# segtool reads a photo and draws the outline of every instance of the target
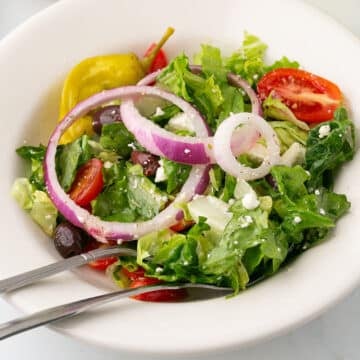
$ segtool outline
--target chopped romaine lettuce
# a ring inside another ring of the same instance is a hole
[[[251,85],[257,82],[258,79],[264,74],[265,70],[265,65],[263,59],[267,45],[262,42],[259,38],[251,34],[245,33],[244,39],[241,47],[238,51],[234,53],[227,59],[226,58],[225,66],[232,72],[239,75],[244,79]]]
[[[274,98],[271,93],[263,102],[262,105],[264,111],[264,115],[266,118],[270,118],[278,120],[282,120],[287,121],[295,125],[299,128],[305,130],[310,130],[309,126],[305,122],[298,120],[290,108],[285,105],[280,99]]]
[[[105,149],[116,152],[120,157],[124,158],[128,158],[130,155],[132,150],[129,145],[135,141],[134,136],[130,133],[122,122],[113,122],[115,123],[107,124],[103,125],[101,134],[99,142]]]
[[[88,142],[89,139],[87,135],[83,135],[83,136],[77,139],[73,142],[65,145],[58,148],[56,159],[56,167],[59,180],[60,184],[66,192],[69,190],[75,178],[76,174],[78,168],[85,163],[91,158],[92,154],[92,149]]]
[[[12,195],[21,207],[23,209],[29,212],[30,215],[33,219],[43,230],[48,235],[52,236],[54,229],[55,229],[58,212],[56,208],[46,193],[37,189],[27,178],[17,178],[14,183],[11,190]]]
[[[128,169],[127,180],[127,196],[130,208],[137,212],[143,220],[151,219],[161,211],[165,206],[169,199],[167,194],[159,189],[150,179],[143,175],[143,171],[140,165],[135,165]]]
[[[192,166],[188,165],[182,164],[168,160],[169,159],[162,158],[162,165],[166,179],[166,191],[169,195],[175,192],[175,191],[179,191],[181,187],[185,182],[189,175]]]
[[[39,147],[31,146],[23,146],[17,149],[16,150],[17,154],[21,157],[27,161],[27,169],[26,174],[29,179],[30,183],[35,186],[39,190],[45,190],[44,178],[43,171],[43,162],[45,155],[46,147],[42,145],[37,146]]]
[[[332,178],[332,173],[343,163],[352,159],[355,151],[355,137],[354,126],[352,122],[349,118],[345,108],[338,108],[334,114],[334,119],[328,122],[324,122],[311,129],[306,145],[305,167],[311,174],[309,181],[309,187],[314,189],[320,186],[331,188],[332,182],[328,180]],[[321,132],[322,127],[328,128],[329,132],[324,137]]]
[[[27,178],[17,178],[12,186],[11,190],[11,194],[15,199],[23,210],[29,210],[31,209],[33,204],[32,195],[34,191],[34,189],[32,185]]]
[[[268,123],[272,126],[276,133],[280,142],[280,150],[281,154],[285,152],[290,146],[296,142],[304,146],[305,147],[308,136],[308,132],[299,128],[297,125],[288,121],[271,121]]]

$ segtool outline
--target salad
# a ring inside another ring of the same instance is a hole
[[[134,53],[97,56],[83,60],[72,69],[65,80],[60,103],[59,123],[46,145],[20,147],[16,151],[26,162],[26,175],[15,180],[11,193],[20,205],[53,240],[56,248],[63,257],[70,257],[96,248],[114,245],[137,248],[137,257],[113,257],[92,262],[90,266],[107,274],[120,287],[135,287],[166,282],[189,282],[231,287],[235,295],[257,281],[272,275],[295,257],[324,240],[339,218],[349,210],[350,204],[345,195],[334,193],[333,188],[339,166],[353,158],[355,149],[354,126],[344,106],[343,96],[338,86],[326,79],[301,69],[299,63],[284,57],[269,65],[264,59],[267,45],[254,35],[245,33],[241,47],[229,56],[224,56],[216,46],[204,44],[193,59],[181,52],[168,63],[167,56],[161,48],[173,32],[170,27],[159,43],[151,45],[141,61]],[[177,301],[187,296],[185,290],[160,290],[136,296],[140,301]]]

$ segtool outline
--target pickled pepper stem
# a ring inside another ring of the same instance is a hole
[[[144,57],[141,61],[142,66],[145,72],[149,72],[148,71],[155,58],[162,47],[174,32],[174,28],[170,27],[169,26],[161,39],[146,57]]]

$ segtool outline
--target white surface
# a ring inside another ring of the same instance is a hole
[[[323,317],[290,334],[263,344],[228,355],[227,359],[243,358],[250,359],[305,359],[309,358],[324,359],[357,359],[360,348],[356,339],[360,327],[357,323],[359,313],[358,306],[360,293],[358,292],[342,304],[331,310]],[[76,343],[72,340],[50,332],[44,328],[27,334],[20,335],[11,339],[6,340],[0,343],[0,354],[3,359],[20,359],[24,358],[31,359],[47,359],[50,353],[53,359],[62,359],[66,357],[70,360],[75,359],[105,359],[119,358],[119,354],[111,353]],[[29,8],[29,1],[0,1],[0,27],[0,36],[20,19],[21,21]],[[1,300],[0,321],[4,321],[15,316],[15,312]],[[356,16],[357,10],[355,2],[349,1],[349,11],[347,16]],[[49,2],[41,1],[31,1],[34,11]],[[18,15],[11,18],[9,14],[3,22],[2,17],[8,12]],[[342,12],[346,6],[347,1],[342,1],[341,6]],[[206,358],[224,358],[218,355]],[[7,27],[2,30],[3,23]],[[121,358],[127,358],[122,353]],[[139,339],[139,346],[142,340]],[[14,12],[14,8],[19,10]],[[337,16],[341,13],[337,11]],[[344,22],[349,22],[345,18]],[[11,2],[11,8],[8,7]]]

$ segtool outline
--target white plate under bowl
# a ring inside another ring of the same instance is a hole
[[[53,262],[59,258],[51,247],[51,242],[18,206],[9,194],[12,182],[22,172],[22,164],[13,151],[25,141],[30,144],[45,142],[56,120],[61,83],[69,69],[80,60],[88,56],[106,53],[135,51],[141,56],[148,44],[156,40],[169,24],[176,28],[176,33],[165,47],[170,57],[184,50],[190,54],[194,53],[202,42],[211,43],[229,51],[240,47],[244,30],[259,35],[269,46],[268,56],[270,60],[285,55],[300,62],[304,68],[330,79],[339,85],[348,99],[354,119],[360,119],[359,102],[360,98],[359,73],[360,46],[356,38],[333,21],[301,2],[276,0],[268,1],[228,0],[224,1],[194,0],[173,1],[119,0],[70,0],[60,2],[32,18],[3,40],[0,46],[0,131],[1,135],[0,154],[2,173],[0,178],[1,218],[2,227],[0,261],[0,278]],[[236,348],[280,334],[317,316],[346,295],[358,284],[360,276],[359,206],[360,196],[356,179],[360,178],[359,157],[344,168],[337,182],[337,191],[347,193],[352,203],[351,211],[344,217],[326,242],[304,254],[288,269],[234,298],[172,304],[157,304],[123,300],[109,305],[83,316],[57,324],[56,329],[75,338],[128,352],[164,354],[204,353]],[[27,314],[50,306],[102,293],[110,288],[89,274],[65,273],[10,295],[6,299]]]

